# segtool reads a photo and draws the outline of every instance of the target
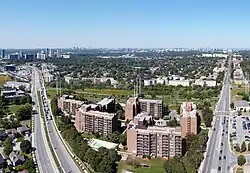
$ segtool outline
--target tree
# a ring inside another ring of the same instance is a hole
[[[121,145],[126,145],[127,143],[127,138],[126,134],[121,134],[119,138],[119,143],[123,144]]]
[[[12,142],[11,138],[7,137],[4,142],[4,152],[7,156],[8,155],[12,152],[13,149]]]
[[[248,144],[248,151],[250,151],[250,141]]]
[[[20,147],[21,151],[27,154],[31,152],[32,146],[30,142],[31,141],[25,140],[23,140],[20,145]]]
[[[239,155],[237,158],[238,165],[242,166],[243,165],[246,163],[246,159],[244,155]]]
[[[110,135],[110,140],[114,143],[119,143],[119,139],[121,134],[119,133],[121,132],[116,131],[114,132]]]
[[[26,120],[31,118],[32,107],[31,104],[26,103],[26,104],[18,109],[16,115],[18,120]]]
[[[120,161],[121,157],[122,156],[118,155],[117,151],[113,148],[111,148],[110,150],[109,148],[108,155],[109,159],[113,162]]]
[[[249,101],[249,97],[248,94],[245,93],[243,96],[242,100],[244,100]]]
[[[230,106],[233,110],[234,107],[234,105],[233,101],[230,105]]]
[[[186,171],[183,163],[176,157],[172,158],[171,158],[165,162],[163,166],[166,172],[167,173],[186,173]]]
[[[235,148],[236,152],[240,152],[240,148],[239,144],[236,144]]]
[[[124,111],[123,110],[119,110],[117,111],[118,119],[126,120],[125,119]]]
[[[10,144],[4,146],[4,150],[3,150],[5,154],[5,155],[9,155],[13,150],[13,146]]]
[[[22,169],[25,170],[26,170],[30,173],[35,173],[35,167],[34,163],[32,159],[27,159],[23,165],[22,164]]]
[[[243,141],[241,147],[241,152],[245,152],[246,150],[246,145],[245,141]]]

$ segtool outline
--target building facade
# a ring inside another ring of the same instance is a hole
[[[161,100],[157,100],[143,99],[139,99],[140,111],[142,112],[146,112],[151,116],[154,118],[162,118],[163,108],[163,101]]]
[[[183,102],[180,108],[180,119],[181,131],[182,137],[186,137],[187,134],[197,134],[198,130],[198,126],[196,105],[192,102]]]

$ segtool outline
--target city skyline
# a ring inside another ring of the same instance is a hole
[[[232,48],[248,48],[250,44],[250,33],[248,29],[250,25],[249,21],[250,16],[247,8],[250,4],[246,1],[237,2],[233,1],[222,1],[218,2],[214,0],[206,2],[202,2],[195,0],[184,2],[179,0],[172,2],[167,2],[158,0],[145,3],[141,0],[135,2],[131,0],[118,2],[113,0],[109,0],[104,2],[98,1],[85,1],[75,0],[74,3],[55,0],[51,2],[47,0],[40,2],[35,2],[28,0],[24,2],[5,1],[1,3],[2,8],[0,17],[3,26],[0,33],[1,40],[0,45],[1,48],[39,48],[46,47],[55,48],[78,47],[105,48],[125,48],[129,47],[142,48],[174,48],[178,47],[189,48],[209,47]]]

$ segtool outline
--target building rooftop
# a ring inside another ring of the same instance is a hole
[[[104,147],[108,149],[115,148],[119,145],[115,143],[114,143],[101,140],[97,139],[92,138],[94,139],[89,140],[88,145],[93,149],[97,151],[99,148]]]
[[[149,116],[147,112],[142,112],[138,114],[133,118],[138,119],[142,121],[144,120],[148,121],[153,118],[151,117],[153,116]]]
[[[162,104],[163,101],[161,100],[145,99],[139,99],[140,102],[148,102],[153,103]]]
[[[139,126],[135,126],[129,129],[134,130],[136,130],[138,132],[148,134],[161,133],[166,134],[173,133],[179,135],[181,135],[181,127],[166,127],[152,126],[148,126],[148,128],[146,129],[140,129],[136,128]]]
[[[248,104],[250,103],[245,100],[237,100],[235,101],[234,102],[234,106],[237,107],[249,107],[250,105]]]
[[[98,104],[96,105],[102,105],[103,106],[113,102],[114,99],[110,98],[105,98],[100,101],[96,103]]]
[[[113,113],[111,113],[96,111],[91,110],[83,113],[87,115],[92,115],[105,118],[112,118],[117,114]]]

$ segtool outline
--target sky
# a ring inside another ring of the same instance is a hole
[[[0,6],[0,48],[43,48],[47,47],[52,48],[80,47],[103,48],[174,48],[178,47],[193,48],[205,48],[209,47],[218,48],[250,48],[250,0],[38,0],[2,0]]]

